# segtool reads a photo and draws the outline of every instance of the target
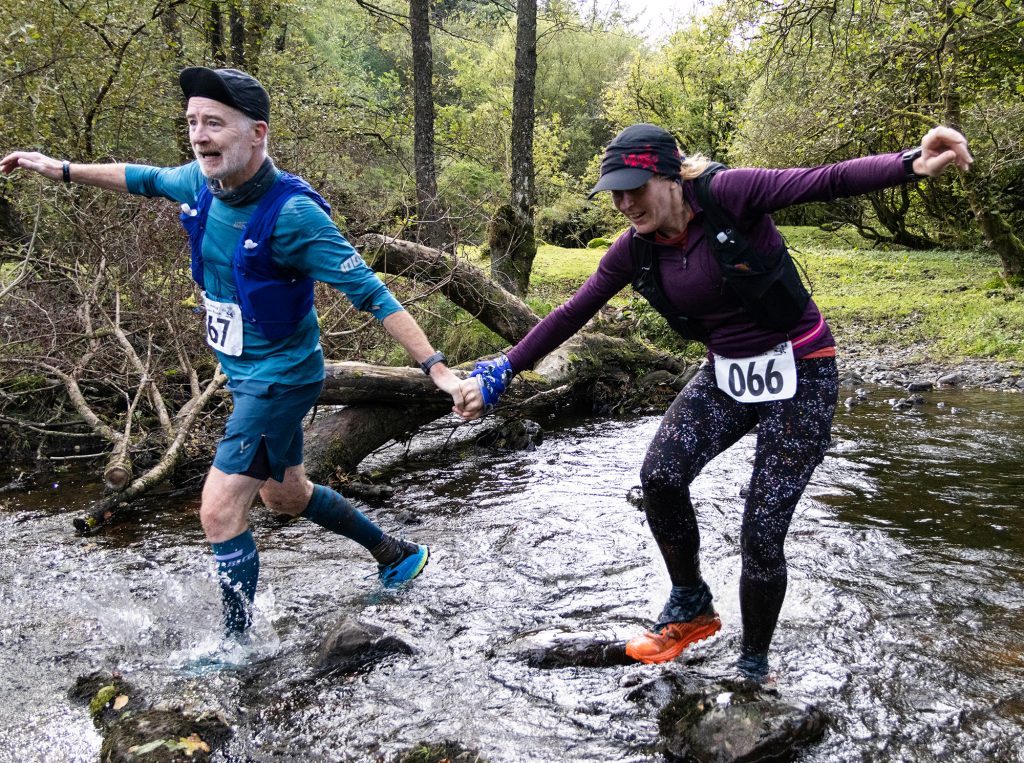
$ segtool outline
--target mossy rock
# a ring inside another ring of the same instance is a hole
[[[124,714],[141,710],[145,703],[136,687],[123,679],[119,674],[106,671],[97,671],[78,678],[68,693],[70,699],[78,704],[87,705],[91,717],[95,726],[100,729],[106,729]]]

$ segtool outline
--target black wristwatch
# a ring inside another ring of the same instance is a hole
[[[920,146],[906,151],[902,154],[902,163],[904,174],[904,182],[916,182],[929,176],[919,174],[914,171],[913,166],[914,161],[922,155],[922,149]]]
[[[420,365],[423,372],[429,376],[431,368],[438,363],[443,363],[447,365],[447,358],[443,352],[438,351],[424,360]]]

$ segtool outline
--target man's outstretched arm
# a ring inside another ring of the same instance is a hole
[[[19,168],[33,171],[57,182],[73,182],[115,191],[128,192],[125,171],[126,164],[88,164],[72,163],[46,156],[38,152],[29,152],[15,151],[0,159],[0,173],[9,174]]]

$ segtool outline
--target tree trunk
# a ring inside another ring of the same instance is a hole
[[[184,46],[180,22],[176,6],[164,10],[160,17],[166,46],[175,59],[175,70],[167,76],[173,78],[173,87],[178,87],[177,70],[184,69],[187,64],[183,57]],[[188,134],[187,121],[183,110],[179,110],[175,118],[176,129],[174,131],[176,145],[180,156],[180,162],[184,165],[194,158]]]
[[[661,399],[662,410],[694,373],[697,366],[620,338],[585,332],[575,336],[544,358],[533,371],[519,375],[503,398],[500,410],[503,415],[535,415],[569,405],[581,405],[607,413],[621,412],[649,405],[652,397]],[[384,368],[358,363],[329,363],[322,402],[350,406],[315,419],[305,432],[305,469],[313,480],[354,472],[360,462],[373,451],[392,440],[403,441],[422,426],[441,417],[451,409],[451,399],[439,390],[416,368]]]
[[[230,38],[231,66],[241,70],[247,69],[246,52],[246,23],[244,11],[240,6],[238,0],[231,0],[228,5]]]
[[[432,82],[433,74],[432,46],[430,32],[430,18],[431,0],[409,0],[409,15],[412,50],[414,89],[414,155],[416,190],[416,239],[428,246],[440,249],[446,242],[441,210],[438,200],[435,160],[435,144],[434,140],[435,114]]]
[[[987,246],[997,253],[1000,258],[1004,275],[1008,278],[1024,278],[1024,242],[1016,234],[1005,218],[990,206],[984,198],[984,193],[972,182],[965,182],[968,187],[968,199]]]
[[[26,240],[28,236],[26,231],[15,206],[4,196],[0,194],[0,241],[3,241],[5,245],[20,241]]]
[[[526,295],[536,251],[534,227],[535,187],[533,156],[534,110],[537,63],[537,0],[517,0],[517,21],[515,71],[513,94],[511,160],[511,204],[499,208],[488,232],[492,276],[499,285],[520,296]]]
[[[211,0],[206,20],[207,39],[210,47],[210,54],[216,66],[223,67],[226,62],[224,43],[223,16],[219,0]]]

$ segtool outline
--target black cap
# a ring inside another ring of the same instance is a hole
[[[204,67],[188,67],[180,73],[179,80],[186,102],[193,97],[205,97],[233,107],[255,120],[269,123],[270,113],[270,101],[268,93],[255,78],[239,70],[227,68],[214,70]]]
[[[665,129],[649,123],[641,123],[625,128],[607,146],[600,167],[600,179],[591,191],[588,198],[602,191],[633,190],[642,186],[655,174],[674,178],[680,174],[683,157],[673,136]]]

